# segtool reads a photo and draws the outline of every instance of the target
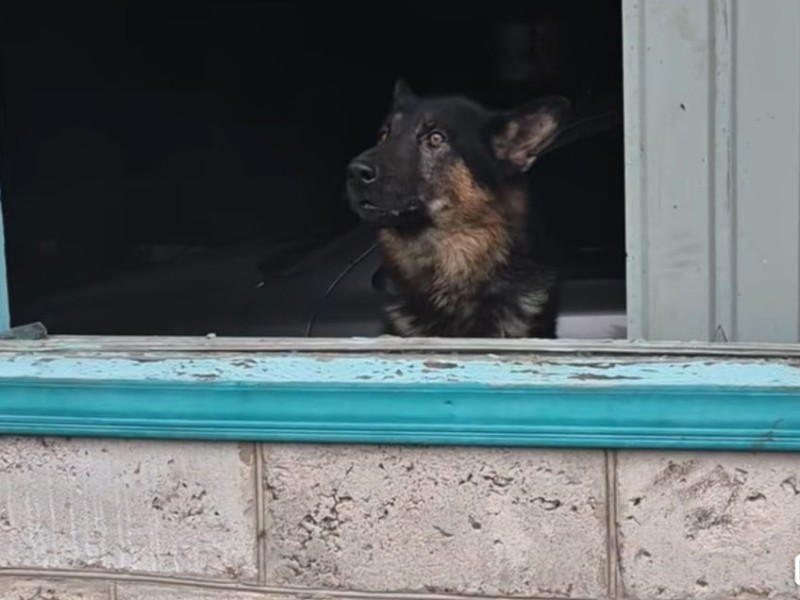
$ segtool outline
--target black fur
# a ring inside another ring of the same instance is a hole
[[[505,337],[555,337],[558,277],[537,231],[526,226],[534,205],[527,191],[525,175],[541,151],[554,141],[570,103],[559,97],[544,98],[507,113],[492,111],[461,96],[420,98],[401,80],[396,84],[392,106],[379,135],[378,143],[354,159],[348,167],[347,193],[352,207],[362,219],[378,225],[385,267],[398,293],[385,309],[390,333],[405,336]]]

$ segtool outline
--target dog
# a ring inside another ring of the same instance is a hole
[[[384,270],[398,293],[384,307],[388,334],[402,337],[555,338],[559,279],[557,267],[548,260],[526,224],[533,203],[526,186],[526,175],[542,151],[556,140],[572,104],[562,96],[545,96],[508,112],[491,110],[465,96],[420,96],[401,78],[395,82],[390,109],[379,131],[375,144],[348,163],[346,171],[346,194],[351,208],[361,220],[377,226]]]

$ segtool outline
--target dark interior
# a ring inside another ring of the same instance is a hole
[[[2,57],[1,178],[13,325],[42,321],[52,334],[286,335],[298,331],[313,333],[304,323],[326,298],[353,260],[336,254],[358,225],[343,196],[344,165],[373,140],[396,78],[402,75],[421,93],[462,93],[502,109],[545,93],[560,93],[573,100],[576,140],[544,157],[533,170],[532,185],[542,201],[548,232],[561,246],[568,278],[624,282],[625,256],[622,133],[621,13],[619,0],[521,0],[471,4],[449,0],[409,0],[400,4],[316,3],[293,1],[98,2],[20,0],[3,2],[0,17]],[[300,286],[286,283],[303,268],[316,274]],[[588,291],[582,302],[609,302]]]

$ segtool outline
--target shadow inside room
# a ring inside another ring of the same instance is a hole
[[[294,1],[101,2],[12,0],[2,5],[2,148],[0,176],[13,326],[41,320],[52,334],[161,335],[225,334],[286,335],[285,322],[296,318],[271,305],[267,322],[254,295],[265,286],[279,297],[286,274],[310,261],[321,274],[304,292],[286,291],[285,305],[303,303],[291,294],[324,296],[339,267],[325,257],[337,251],[337,241],[360,225],[344,199],[344,167],[351,158],[373,142],[396,78],[402,75],[420,93],[464,93],[495,108],[507,108],[542,94],[559,93],[572,99],[575,120],[622,111],[621,17],[619,0],[500,1],[470,5],[449,0],[411,1],[385,8],[351,3],[318,4]],[[619,123],[607,132],[541,159],[531,181],[542,203],[550,236],[560,244],[569,278],[624,281],[625,256],[622,139]]]

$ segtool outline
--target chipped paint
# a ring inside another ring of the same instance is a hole
[[[120,357],[112,355],[68,356],[0,355],[0,382],[23,379],[43,379],[68,382],[108,381],[185,383],[209,380],[225,384],[263,384],[348,385],[370,380],[387,385],[431,385],[450,384],[534,388],[554,386],[585,387],[611,386],[648,387],[689,386],[703,388],[731,387],[773,389],[777,386],[800,390],[800,367],[793,361],[733,359],[713,361],[692,359],[621,359],[615,360],[588,358],[580,361],[574,357],[562,360],[532,356],[527,360],[462,356],[433,359],[427,357],[378,355],[254,355],[245,359],[240,356],[201,356],[194,358],[173,358],[166,354],[159,358]]]
[[[517,356],[512,359],[453,355],[421,356],[400,355],[198,354],[196,358],[178,358],[168,353],[143,362],[135,356],[103,355],[51,355],[46,361],[33,354],[6,355],[0,362],[0,433],[51,435],[320,442],[401,443],[628,448],[690,448],[800,450],[800,369],[793,362],[777,360],[603,357],[596,358]]]

